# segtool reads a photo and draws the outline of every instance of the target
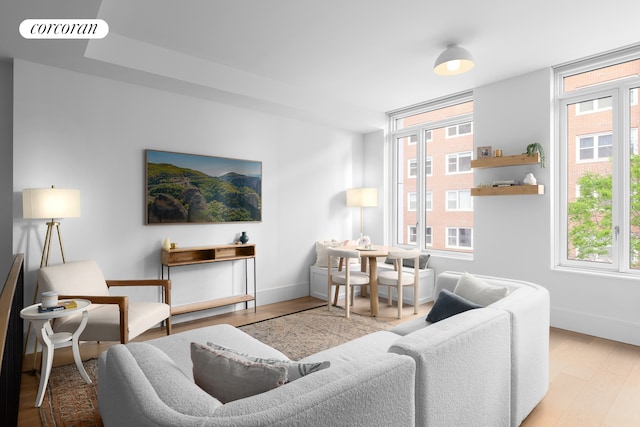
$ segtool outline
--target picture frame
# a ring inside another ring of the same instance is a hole
[[[163,151],[147,149],[145,153],[145,221],[146,225],[164,224],[261,222],[262,190],[262,162],[258,161]]]
[[[492,156],[492,147],[490,146],[481,146],[477,147],[477,159],[486,158],[491,158]]]

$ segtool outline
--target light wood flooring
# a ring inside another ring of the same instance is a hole
[[[640,347],[594,337],[555,328],[550,329],[550,385],[548,394],[521,425],[525,427],[570,426],[588,427],[592,426],[629,427],[640,426]],[[324,304],[319,300],[309,296],[289,301],[258,307],[257,313],[250,309],[173,325],[173,333],[221,323],[239,326],[307,309]],[[41,426],[39,409],[33,407],[37,391],[37,377],[25,372],[22,377],[18,426],[23,427]],[[402,320],[396,320],[397,306],[387,307],[386,301],[381,300],[379,318],[396,323],[414,318],[412,305],[404,307]],[[81,345],[82,360],[93,358],[115,343],[86,343]],[[54,358],[54,366],[74,363],[70,348],[57,349]],[[353,311],[360,314],[368,314],[368,298],[356,298]],[[164,330],[159,328],[147,332],[133,341],[142,341],[163,336]],[[24,371],[30,371],[34,362],[30,354],[24,360]],[[429,303],[419,307],[419,316],[427,313],[433,304]]]

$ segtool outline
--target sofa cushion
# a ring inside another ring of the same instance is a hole
[[[317,241],[315,245],[316,253],[316,260],[315,265],[319,267],[328,267],[328,256],[327,249],[331,247],[338,247],[342,245],[342,242],[335,240],[326,240],[324,241]],[[333,262],[336,264],[331,267],[338,267],[338,260],[336,257]]]
[[[378,331],[346,342],[306,357],[299,361],[307,363],[312,362],[331,361],[331,370],[342,365],[365,358],[386,353],[388,349],[400,336],[394,333],[387,331]]]
[[[201,389],[195,386],[193,381],[179,369],[166,353],[156,347],[143,342],[132,342],[125,345],[119,344],[109,353],[109,357],[124,357],[122,349],[126,349],[155,391],[158,397],[170,408],[185,415],[198,416],[213,416],[217,408],[221,407],[222,403]],[[130,364],[131,360],[125,359]]]
[[[505,297],[508,293],[508,288],[500,286],[493,285],[479,279],[468,273],[464,273],[459,279],[453,292],[455,294],[467,300],[482,306],[487,306]]]
[[[234,353],[218,350],[196,343],[191,343],[191,356],[193,363],[193,375],[196,384],[212,396],[223,403],[229,402],[251,396],[268,391],[285,383],[287,378],[287,371],[286,367],[253,362],[246,358]]]
[[[193,367],[191,357],[190,342],[196,342],[204,345],[213,339],[220,345],[232,347],[238,351],[259,357],[285,360],[289,359],[285,354],[263,343],[239,329],[227,324],[217,324],[156,338],[144,342],[159,348],[171,358],[185,375],[193,381]]]
[[[255,363],[261,363],[278,366],[284,366],[287,370],[287,381],[290,382],[317,371],[328,368],[330,365],[330,361],[308,363],[304,363],[287,360],[255,357],[223,346],[218,345],[212,342],[207,342],[207,345],[217,350],[230,352],[246,358]]]
[[[428,265],[428,262],[430,258],[430,254],[424,254],[419,256],[419,263],[418,265],[419,269],[426,269]],[[414,268],[414,259],[412,258],[408,258],[403,260],[403,267],[412,268]],[[393,260],[388,258],[386,258],[385,263],[388,264],[393,264]]]
[[[465,299],[445,289],[443,289],[437,299],[427,316],[426,321],[431,323],[435,323],[457,314],[461,313],[468,310],[483,307]]]

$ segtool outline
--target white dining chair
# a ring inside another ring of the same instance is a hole
[[[332,287],[336,285],[336,297],[340,286],[345,286],[345,307],[346,317],[350,318],[350,306],[353,305],[353,286],[366,286],[370,283],[369,274],[361,271],[352,271],[350,268],[351,260],[355,259],[360,260],[360,252],[357,250],[352,250],[337,248],[328,248],[328,283],[327,302],[329,312],[332,306],[331,299]],[[336,258],[340,260],[337,267],[334,267]]]
[[[401,248],[394,248],[388,252],[388,259],[393,260],[394,270],[379,271],[378,276],[378,286],[388,286],[388,306],[392,305],[393,288],[397,290],[398,319],[402,318],[403,292],[403,287],[414,287],[414,293],[413,303],[414,307],[414,314],[418,314],[419,286],[419,258],[421,254],[419,249],[406,250]],[[413,260],[414,269],[413,274],[403,271],[404,261],[409,259]]]

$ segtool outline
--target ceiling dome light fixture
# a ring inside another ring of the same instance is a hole
[[[469,51],[454,44],[448,46],[446,50],[439,55],[434,64],[434,72],[439,75],[456,75],[464,73],[472,69],[474,66],[473,58]]]

